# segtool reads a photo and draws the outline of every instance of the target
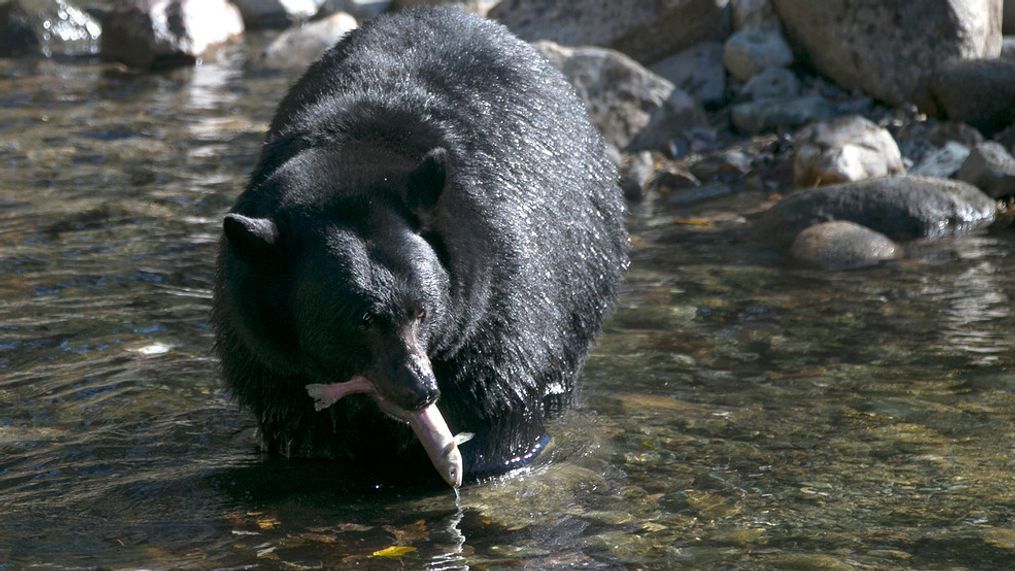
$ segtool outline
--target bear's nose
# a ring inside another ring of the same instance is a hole
[[[396,401],[398,405],[407,410],[419,410],[436,402],[441,396],[429,361],[425,356],[417,354],[410,354],[407,359],[401,381],[396,384],[400,394]]]

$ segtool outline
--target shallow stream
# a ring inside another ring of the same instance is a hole
[[[253,440],[254,422],[222,389],[207,321],[219,223],[252,166],[267,122],[290,78],[245,70],[246,51],[233,46],[214,62],[161,75],[134,74],[89,61],[0,60],[0,568],[74,568],[456,568],[999,569],[1015,562],[1015,314],[1015,230],[999,227],[959,239],[913,246],[907,259],[871,269],[834,273],[789,267],[742,240],[743,215],[768,198],[743,191],[692,209],[636,208],[632,214],[633,262],[624,296],[586,369],[580,407],[553,425],[554,446],[536,465],[506,479],[464,487],[460,494],[351,487],[335,465],[260,457]]]

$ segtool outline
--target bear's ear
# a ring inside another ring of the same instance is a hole
[[[409,174],[405,199],[406,205],[413,210],[433,208],[445,186],[448,167],[448,154],[445,148],[437,147],[428,152],[423,158],[422,162]]]
[[[238,256],[247,260],[253,260],[261,258],[272,251],[273,246],[278,242],[278,229],[274,221],[268,218],[250,218],[239,214],[231,213],[225,216],[223,223],[223,230],[230,244]]]

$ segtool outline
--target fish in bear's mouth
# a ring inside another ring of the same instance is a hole
[[[305,386],[309,395],[314,401],[315,410],[322,411],[346,396],[352,394],[369,394],[383,412],[392,417],[408,424],[424,448],[435,469],[448,484],[457,488],[462,484],[463,462],[458,446],[472,438],[471,432],[452,435],[446,421],[434,402],[418,410],[406,410],[385,399],[379,394],[374,385],[367,377],[356,375],[347,381],[328,384],[309,384]]]

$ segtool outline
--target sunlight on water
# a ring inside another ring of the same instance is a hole
[[[742,215],[724,215],[708,226],[676,223],[689,214],[638,208],[632,218],[634,259],[623,299],[586,368],[580,407],[552,425],[553,444],[534,465],[503,478],[451,492],[366,487],[342,465],[263,458],[254,446],[252,420],[221,388],[207,318],[220,218],[238,193],[258,152],[261,134],[289,78],[243,73],[241,48],[233,47],[223,62],[159,75],[130,75],[88,62],[0,61],[0,400],[0,570],[31,565],[206,568],[246,566],[409,568],[791,568],[795,569],[1003,567],[1015,559],[1015,463],[1015,338],[1012,334],[1015,234],[1007,227],[963,239],[913,246],[907,259],[863,271],[832,273],[782,267],[741,240]],[[710,203],[715,208],[756,200],[745,193]]]

